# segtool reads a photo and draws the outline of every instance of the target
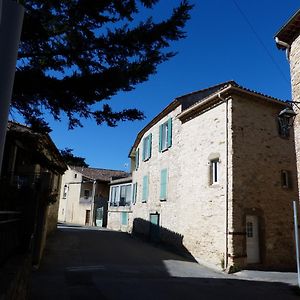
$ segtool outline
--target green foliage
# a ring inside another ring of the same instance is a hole
[[[66,164],[72,166],[88,167],[89,165],[85,162],[85,158],[77,156],[74,156],[72,152],[73,152],[73,149],[68,148],[64,148],[66,149],[60,150],[60,152]]]
[[[28,123],[43,120],[43,112],[48,111],[59,121],[62,111],[69,117],[69,127],[81,126],[80,118],[94,118],[97,124],[106,123],[110,126],[116,126],[118,121],[144,119],[143,113],[136,109],[130,109],[114,112],[109,104],[100,105],[101,101],[110,99],[120,91],[132,91],[136,85],[147,80],[151,74],[155,73],[158,65],[174,56],[176,53],[167,50],[171,42],[185,37],[183,30],[186,22],[190,17],[189,12],[192,7],[187,0],[183,0],[173,11],[169,18],[159,22],[154,22],[152,18],[148,18],[138,23],[133,20],[140,18],[141,8],[155,10],[155,4],[160,0],[54,0],[50,1],[38,0],[26,0],[25,4],[26,12],[24,20],[12,102],[12,106],[24,116]]]

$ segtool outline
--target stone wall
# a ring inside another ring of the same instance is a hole
[[[289,58],[290,62],[291,81],[292,87],[292,95],[293,101],[300,101],[300,36],[297,37],[291,46]],[[300,104],[296,104],[298,105],[294,105],[294,109],[297,113],[294,124],[295,140],[295,144],[297,160],[298,180],[298,186],[300,182],[300,112],[299,108],[298,108]]]
[[[230,147],[230,141],[226,141],[226,113],[230,112],[230,103],[227,109],[224,103],[182,124],[176,116],[182,111],[180,106],[143,135],[146,136],[152,132],[152,156],[147,162],[140,161],[140,168],[133,173],[133,183],[138,182],[138,193],[137,202],[133,209],[133,220],[140,220],[149,221],[149,213],[160,213],[161,239],[165,242],[172,243],[182,247],[191,255],[200,261],[219,266],[223,263],[226,244],[225,207],[226,187],[226,146]],[[158,151],[159,125],[165,122],[169,117],[173,117],[172,147],[162,153]],[[220,160],[220,184],[210,185],[210,156],[217,154]],[[160,179],[160,169],[168,168],[167,201],[159,201]],[[146,203],[142,203],[142,181],[145,174],[149,174],[149,198]],[[140,233],[149,234],[149,228],[145,222],[140,221],[136,223],[142,225],[134,229]],[[142,141],[139,146],[142,153]]]
[[[234,96],[233,102],[233,119],[232,123],[233,139],[233,180],[234,184],[233,193],[234,204],[232,214],[232,228],[233,248],[230,254],[234,257],[233,262],[242,266],[247,264],[246,237],[245,221],[246,215],[257,215],[259,222],[259,237],[261,262],[265,267],[274,266],[278,268],[295,266],[294,252],[295,252],[293,233],[293,216],[292,201],[298,198],[296,163],[293,134],[288,138],[280,137],[278,131],[277,116],[284,106],[268,103],[259,99]],[[281,170],[289,170],[290,188],[282,188],[281,177]]]

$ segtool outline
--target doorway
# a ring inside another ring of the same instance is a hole
[[[160,239],[159,234],[159,216],[161,216],[157,213],[153,214],[150,214],[150,240],[153,242],[159,242]]]
[[[259,223],[258,216],[254,215],[246,215],[246,239],[247,259],[247,263],[252,264],[256,263],[260,263],[260,253],[259,248],[260,250],[259,243]]]

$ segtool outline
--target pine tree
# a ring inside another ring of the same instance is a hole
[[[101,101],[110,99],[120,91],[132,91],[136,85],[147,80],[151,74],[155,74],[158,65],[174,56],[174,52],[168,50],[170,42],[185,38],[184,26],[190,17],[189,13],[192,7],[187,0],[183,0],[178,6],[174,8],[169,18],[156,23],[151,17],[138,23],[135,18],[140,17],[141,10],[149,9],[157,12],[156,5],[160,0],[53,0],[49,1],[39,0],[27,0],[24,4],[26,9],[19,51],[12,102],[12,107],[24,116],[27,123],[40,123],[45,130],[47,126],[43,114],[47,109],[57,121],[63,112],[68,116],[70,129],[81,125],[80,118],[94,118],[98,125],[106,122],[108,126],[116,126],[118,121],[143,119],[144,114],[136,109],[127,109],[115,112],[107,102],[102,105]]]

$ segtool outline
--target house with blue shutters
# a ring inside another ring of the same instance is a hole
[[[230,81],[179,97],[174,100],[139,132],[130,152],[132,172],[132,200],[128,222],[128,231],[147,238],[153,241],[171,244],[203,263],[217,268],[246,267],[290,268],[295,266],[294,253],[292,200],[297,198],[296,166],[293,133],[282,129],[277,116],[286,106],[286,102],[245,88],[232,81]]]

